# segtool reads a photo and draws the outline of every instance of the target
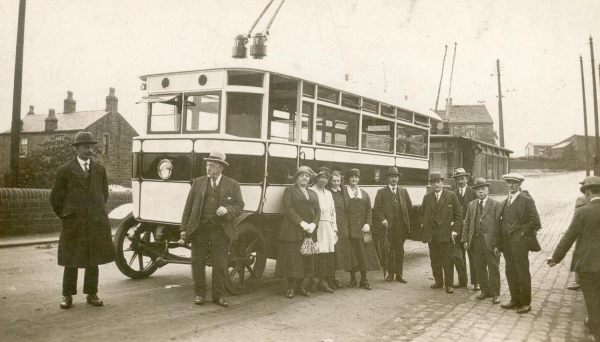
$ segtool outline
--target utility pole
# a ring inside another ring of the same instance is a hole
[[[440,94],[443,76],[444,70],[445,62],[447,51],[447,45],[445,45],[445,51],[443,61],[441,74],[440,79],[437,96],[436,100],[435,109],[435,110],[437,114],[439,98]]]
[[[10,187],[18,187],[19,169],[20,135],[21,109],[22,83],[23,65],[24,36],[25,20],[26,0],[20,0],[19,7],[18,26],[16,47],[15,68],[14,80],[13,101],[12,121],[11,130],[10,164]]]
[[[504,147],[504,133],[503,120],[502,99],[501,84],[500,63],[498,58],[496,64],[497,69],[498,85],[498,93],[499,123],[499,131],[500,147]]]
[[[446,100],[446,107],[445,120],[448,121],[448,119],[450,108],[451,91],[453,75],[454,64],[455,60],[457,47],[457,43],[455,41],[454,54],[452,64],[450,80],[449,88],[449,92],[448,97]]]
[[[581,81],[582,83],[583,109],[584,119],[584,132],[585,156],[585,160],[586,176],[590,176],[589,158],[588,137],[587,117],[586,104],[585,90],[584,81],[584,76],[582,56],[580,54]]]
[[[593,40],[590,34],[589,42],[590,41],[591,62],[592,70],[593,92],[594,113],[595,125],[595,137],[594,170],[594,176],[600,176],[600,149],[598,115],[597,93],[596,89],[595,66],[593,50]]]

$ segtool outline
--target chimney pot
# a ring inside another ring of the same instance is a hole
[[[56,118],[55,111],[54,109],[49,109],[49,113],[48,116],[45,120],[45,131],[53,131],[57,129],[58,123],[58,119]]]
[[[75,112],[76,112],[76,102],[73,98],[73,92],[71,91],[67,91],[67,97],[64,101],[64,108],[63,113],[65,114],[69,114]]]
[[[27,115],[31,115],[35,114],[34,111],[34,107],[35,106],[31,105],[29,107],[29,113],[28,111]]]
[[[109,112],[117,113],[118,111],[118,99],[115,95],[115,88],[111,87],[109,89],[109,94],[106,98],[106,111]]]

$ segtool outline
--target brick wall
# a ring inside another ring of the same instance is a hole
[[[49,202],[50,190],[44,189],[32,189],[0,188],[0,237],[11,235],[25,235],[29,234],[57,232],[61,230],[61,220],[55,215]],[[110,191],[107,206],[108,212],[123,204],[132,202],[132,195],[130,191]]]

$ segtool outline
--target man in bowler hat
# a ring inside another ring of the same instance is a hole
[[[228,307],[228,303],[223,297],[226,282],[229,258],[228,253],[230,242],[237,239],[237,232],[233,221],[241,214],[244,204],[239,183],[223,174],[223,169],[228,166],[225,153],[219,152],[212,152],[208,158],[204,158],[206,165],[206,175],[195,179],[188,195],[184,209],[180,231],[181,239],[185,241],[191,241],[192,263],[192,272],[194,280],[196,297],[194,303],[202,306],[205,302],[206,289],[205,270],[206,262],[209,251],[212,258],[212,301],[219,306]]]
[[[72,160],[62,165],[58,169],[50,196],[50,202],[55,213],[62,221],[62,229],[59,240],[58,253],[58,264],[64,266],[62,291],[63,299],[60,304],[60,308],[67,309],[71,307],[73,300],[72,296],[77,294],[78,268],[85,268],[83,293],[87,295],[86,302],[94,306],[102,306],[103,302],[98,296],[99,265],[114,262],[115,254],[112,240],[110,223],[105,208],[109,195],[107,175],[105,168],[92,159],[94,147],[98,142],[94,140],[92,133],[86,132],[78,132],[72,144],[75,148],[77,156]]]
[[[373,211],[374,222],[379,223],[390,244],[390,252],[388,253],[387,268],[388,275],[386,279],[389,283],[394,280],[394,273],[396,276],[396,280],[401,283],[407,283],[403,276],[403,268],[404,244],[410,233],[410,223],[409,214],[412,207],[412,203],[407,190],[397,185],[401,175],[396,167],[390,167],[387,172],[388,186],[378,190],[375,200]]]
[[[443,182],[444,178],[440,172],[433,172],[428,179],[433,190],[424,196],[420,215],[423,228],[423,236],[422,241],[428,243],[430,252],[431,266],[435,282],[431,287],[433,289],[445,287],[448,294],[453,293],[453,271],[454,267],[451,258],[453,239],[457,237],[462,227],[462,208],[455,193],[451,191],[443,189]]]

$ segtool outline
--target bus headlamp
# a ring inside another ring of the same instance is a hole
[[[171,160],[167,159],[163,159],[159,162],[158,167],[158,174],[160,178],[164,180],[168,180],[171,176],[172,175],[173,167]]]

